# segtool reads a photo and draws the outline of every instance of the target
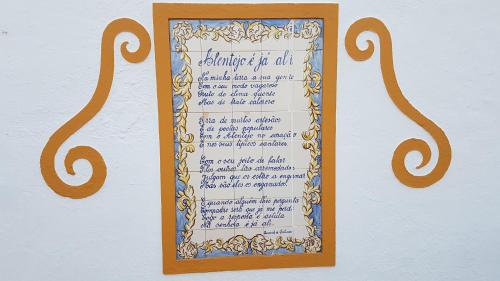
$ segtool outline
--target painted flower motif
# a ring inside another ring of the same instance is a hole
[[[238,235],[233,237],[227,241],[227,249],[231,251],[236,252],[240,255],[246,254],[249,247],[249,243],[247,239],[243,236],[242,235]]]
[[[211,253],[215,248],[216,244],[212,241],[214,240],[207,240],[202,243],[201,248],[203,250],[207,253]]]
[[[295,251],[295,245],[294,241],[289,237],[286,241],[283,237],[279,236],[278,238],[277,236],[275,243],[278,247],[279,248],[283,248],[288,250],[292,252]]]
[[[289,36],[294,34],[294,20],[290,20],[288,24],[285,27],[284,25],[285,34],[285,38],[289,38]]]
[[[246,37],[250,39],[253,42],[260,41],[263,36],[265,32],[265,28],[263,24],[259,22],[252,22],[248,27]]]
[[[228,25],[227,28],[227,33],[225,39],[229,41],[229,42],[233,41],[237,41],[239,42],[245,35],[244,27],[243,27],[242,23],[235,21]]]
[[[301,33],[302,38],[306,39],[310,39],[318,37],[321,31],[321,29],[319,23],[315,21],[309,21],[305,23],[304,23],[302,28]]]
[[[181,38],[185,40],[188,40],[194,35],[192,25],[189,23],[184,21],[176,24],[173,29],[175,38]]]
[[[310,236],[304,239],[304,244],[305,252],[308,253],[316,253],[321,251],[321,240],[319,237],[315,236]]]
[[[178,245],[177,250],[180,256],[185,259],[189,259],[194,258],[197,254],[197,245],[191,242],[185,242],[185,241]]]
[[[273,245],[273,243],[265,238],[262,234],[257,234],[251,239],[250,246],[253,252],[258,253],[256,254],[261,254]]]

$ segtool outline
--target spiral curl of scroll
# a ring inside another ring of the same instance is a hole
[[[410,152],[415,151],[419,152],[422,156],[421,162],[415,169],[419,169],[426,166],[429,162],[431,158],[431,150],[428,144],[424,140],[414,138],[408,139],[399,144],[393,154],[392,163],[393,172],[400,182],[410,187],[417,188],[422,188],[430,186],[440,180],[446,174],[451,162],[451,147],[448,139],[444,131],[433,122],[422,114],[414,107],[410,103],[404,96],[398,84],[395,73],[392,52],[392,42],[390,34],[384,23],[375,18],[363,18],[353,23],[348,29],[345,40],[345,46],[348,53],[355,61],[364,61],[368,59],[373,55],[374,49],[374,44],[371,40],[367,40],[368,46],[366,49],[362,49],[357,46],[357,39],[360,34],[366,31],[374,32],[378,36],[380,43],[380,62],[382,75],[386,89],[391,99],[398,108],[409,118],[415,122],[430,134],[435,141],[437,145],[439,153],[437,162],[435,166],[428,174],[420,176],[412,174],[405,165],[405,158]]]
[[[101,44],[101,57],[99,79],[94,93],[88,104],[77,114],[58,129],[49,139],[41,154],[40,163],[41,172],[44,179],[47,184],[53,191],[62,196],[77,199],[84,198],[92,195],[98,191],[104,184],[107,172],[106,165],[100,153],[95,149],[89,146],[77,146],[70,149],[66,155],[64,161],[64,165],[67,173],[71,175],[75,175],[73,165],[76,160],[86,160],[91,164],[92,170],[92,175],[85,183],[78,185],[71,185],[64,182],[56,172],[55,163],[56,154],[63,143],[88,122],[98,113],[105,103],[110,91],[113,79],[114,71],[114,47],[116,36],[123,32],[130,32],[138,38],[139,42],[139,47],[134,51],[129,51],[127,47],[128,42],[123,42],[120,47],[121,54],[128,62],[137,63],[144,61],[150,52],[151,44],[149,34],[143,26],[134,20],[126,18],[123,18],[112,21],[106,28],[103,33]]]

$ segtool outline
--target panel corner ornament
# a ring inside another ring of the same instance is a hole
[[[74,162],[78,160],[87,160],[90,164],[92,168],[92,173],[90,178],[85,183],[78,185],[71,185],[63,181],[57,173],[55,165],[56,154],[64,142],[68,139],[88,122],[99,112],[105,103],[109,94],[113,80],[114,72],[114,45],[116,37],[123,32],[130,32],[138,38],[139,45],[136,51],[128,51],[128,42],[123,42],[120,47],[120,51],[122,55],[128,62],[137,63],[144,61],[147,57],[150,51],[151,45],[149,34],[143,26],[134,20],[127,18],[121,18],[113,21],[107,26],[103,33],[101,44],[101,57],[99,79],[94,93],[91,99],[83,109],[58,129],[49,139],[42,151],[40,159],[40,167],[42,175],[46,183],[53,191],[61,196],[76,199],[84,198],[95,194],[104,184],[107,173],[107,168],[104,160],[99,152],[95,149],[89,146],[77,146],[70,149],[64,159],[64,165],[67,173],[71,175],[76,175],[73,166]]]
[[[395,175],[401,183],[409,187],[416,188],[425,188],[437,182],[446,174],[451,162],[452,150],[448,139],[444,131],[431,120],[426,117],[421,113],[404,97],[403,93],[398,84],[394,68],[392,48],[392,39],[389,31],[383,22],[375,18],[362,18],[351,25],[346,33],[345,42],[345,46],[348,53],[355,61],[364,61],[369,59],[373,55],[375,47],[373,41],[367,39],[368,47],[362,50],[357,44],[357,39],[360,34],[366,31],[374,32],[378,36],[380,43],[380,63],[382,75],[386,89],[391,99],[401,112],[425,130],[436,142],[438,149],[438,157],[436,165],[428,174],[420,176],[412,174],[405,165],[405,159],[408,154],[413,151],[419,152],[422,156],[421,163],[415,168],[418,169],[425,167],[429,162],[431,158],[431,150],[428,143],[421,139],[414,138],[408,139],[399,144],[394,152],[392,160],[392,168]]]

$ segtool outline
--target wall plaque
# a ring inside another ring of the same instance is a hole
[[[163,271],[167,274],[210,271],[289,267],[330,266],[335,265],[335,131],[338,30],[338,4],[153,4],[154,42],[159,119],[161,180]],[[88,104],[50,137],[41,154],[40,165],[42,176],[49,187],[59,195],[80,200],[93,195],[104,185],[108,169],[100,153],[91,146],[74,146],[63,156],[67,174],[74,175],[73,163],[81,159],[91,163],[92,173],[87,181],[79,185],[72,185],[63,181],[56,171],[56,155],[61,145],[96,115],[104,105],[111,89],[114,73],[115,39],[121,32],[130,32],[139,39],[139,47],[131,52],[124,41],[119,51],[128,62],[137,63],[146,60],[151,48],[151,38],[144,27],[132,19],[122,18],[110,23],[102,34],[100,76],[95,92]],[[430,163],[432,151],[425,139],[408,138],[397,146],[392,157],[392,171],[401,184],[414,188],[425,188],[440,180],[445,174],[451,162],[451,147],[444,131],[421,113],[405,98],[398,84],[393,64],[391,36],[386,26],[377,18],[363,18],[353,23],[347,31],[344,44],[348,55],[356,61],[365,61],[372,57],[376,47],[372,40],[367,40],[366,49],[357,45],[358,35],[369,30],[378,36],[382,77],[390,98],[403,114],[415,122],[429,134],[437,145],[437,159],[433,168],[424,174],[415,174],[405,165],[405,157],[412,151],[420,152],[422,160],[416,169],[424,168]]]
[[[334,265],[334,218],[335,98],[337,39],[337,5],[167,5],[154,6],[155,45],[161,132],[164,269],[166,273],[280,267],[321,266]]]

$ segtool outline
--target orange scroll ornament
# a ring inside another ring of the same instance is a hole
[[[98,82],[93,96],[87,105],[77,114],[58,129],[49,139],[41,154],[40,162],[41,172],[46,183],[53,191],[62,196],[77,199],[84,198],[94,194],[101,188],[104,183],[106,177],[107,171],[106,165],[100,153],[90,146],[77,146],[70,149],[65,157],[64,163],[67,173],[71,175],[76,175],[73,166],[74,162],[81,159],[87,160],[92,165],[92,174],[89,180],[82,184],[74,186],[66,183],[58,176],[55,167],[55,157],[57,152],[63,143],[96,115],[101,109],[105,103],[109,94],[113,79],[114,71],[114,45],[116,36],[123,32],[129,32],[135,35],[139,40],[139,46],[137,50],[132,52],[127,49],[128,42],[123,42],[120,49],[122,55],[128,62],[135,63],[139,63],[146,59],[150,51],[151,45],[149,34],[144,27],[134,20],[126,18],[123,18],[112,21],[106,28],[103,33],[101,45],[101,57],[100,70]]]
[[[374,45],[371,40],[367,40],[368,46],[364,51],[358,47],[356,41],[358,37],[362,32],[371,31],[378,35],[380,42],[380,60],[381,70],[385,86],[390,97],[396,106],[409,118],[414,121],[431,135],[437,145],[439,152],[437,163],[433,169],[428,174],[421,176],[413,175],[405,166],[405,156],[412,151],[418,151],[422,156],[422,160],[416,169],[426,166],[431,158],[431,150],[428,144],[424,140],[415,138],[407,139],[398,146],[394,152],[392,162],[393,172],[400,182],[410,187],[417,188],[422,188],[430,186],[440,180],[445,174],[451,162],[451,147],[447,137],[442,129],[437,126],[434,122],[427,118],[414,107],[410,103],[404,96],[398,84],[395,73],[394,68],[392,52],[392,43],[390,34],[384,23],[375,18],[363,18],[353,23],[348,29],[345,40],[345,46],[348,53],[355,61],[364,61],[370,58],[374,51]]]

